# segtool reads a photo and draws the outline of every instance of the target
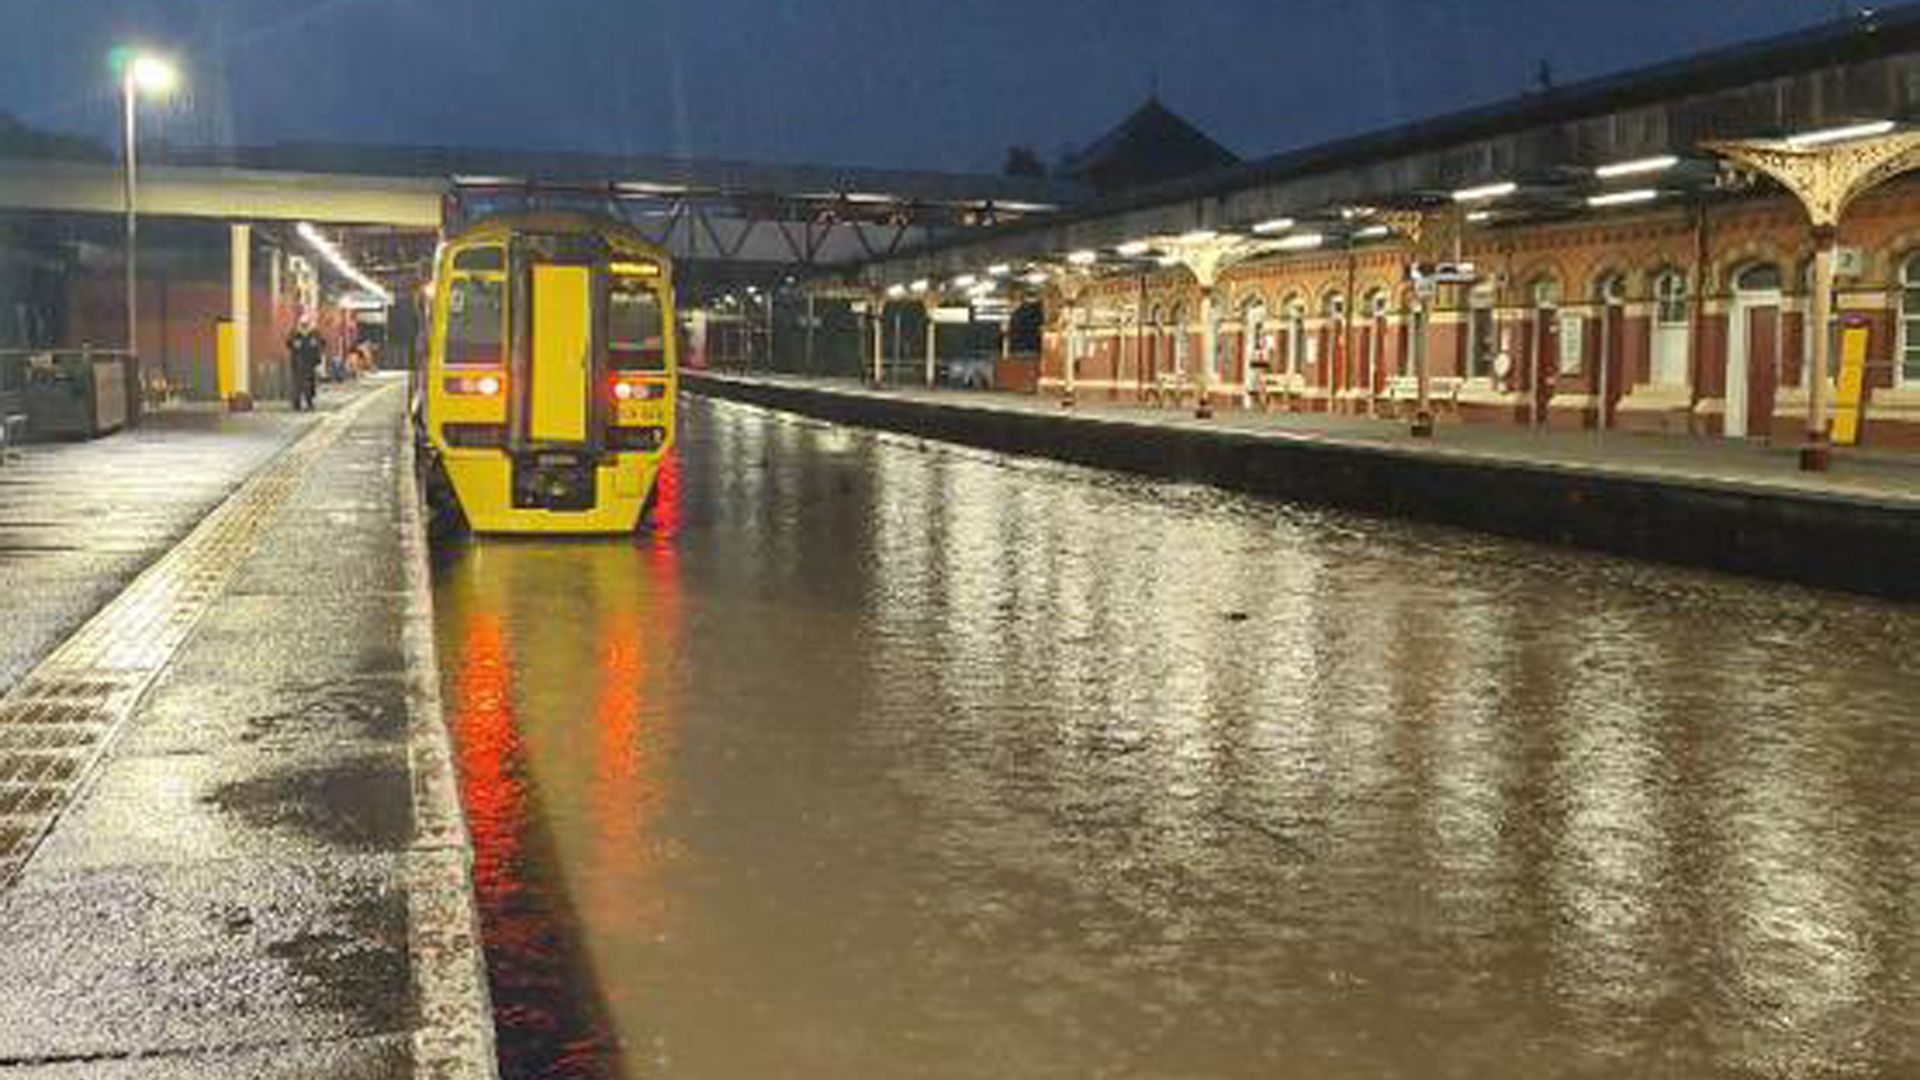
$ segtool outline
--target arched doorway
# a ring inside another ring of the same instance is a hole
[[[1594,300],[1599,312],[1598,341],[1598,359],[1594,389],[1598,403],[1596,423],[1602,430],[1612,426],[1616,408],[1625,391],[1626,309],[1628,287],[1625,272],[1614,271],[1603,275],[1594,284]]]
[[[1257,294],[1248,298],[1243,306],[1241,315],[1240,360],[1244,402],[1251,402],[1259,390],[1260,380],[1271,366],[1271,350],[1269,346],[1265,301]]]
[[[1561,341],[1559,323],[1561,288],[1558,280],[1551,277],[1536,279],[1531,288],[1532,310],[1532,347],[1529,351],[1530,419],[1534,425],[1545,424],[1555,385],[1555,374],[1560,368]]]
[[[1144,349],[1144,381],[1150,387],[1154,385],[1161,374],[1164,358],[1163,336],[1164,310],[1156,304],[1150,310],[1141,333]]]
[[[1780,315],[1782,276],[1777,263],[1757,263],[1746,266],[1734,275],[1733,303],[1730,312],[1724,388],[1723,432],[1727,437],[1748,438],[1766,434],[1770,426],[1777,384],[1780,352]]]
[[[1390,302],[1386,288],[1375,288],[1366,295],[1363,308],[1365,320],[1360,329],[1359,360],[1360,370],[1357,384],[1363,387],[1369,402],[1380,395],[1384,388]]]
[[[1314,377],[1314,384],[1325,389],[1328,409],[1333,411],[1339,408],[1337,398],[1351,375],[1347,370],[1347,301],[1344,294],[1336,291],[1328,294],[1323,300],[1320,363]]]
[[[1171,372],[1184,376],[1190,374],[1191,342],[1187,329],[1184,304],[1177,304],[1172,308],[1169,318]]]

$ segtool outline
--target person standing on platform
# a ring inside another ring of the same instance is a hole
[[[314,409],[318,370],[322,361],[324,342],[314,325],[311,316],[303,316],[296,328],[288,337],[287,344],[290,368],[292,405],[295,411]]]

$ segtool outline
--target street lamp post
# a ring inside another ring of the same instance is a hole
[[[128,58],[122,71],[126,253],[125,257],[126,347],[128,353],[138,365],[137,292],[137,168],[136,105],[138,96],[143,92],[158,95],[170,89],[176,81],[176,71],[167,61],[151,55],[135,55]]]

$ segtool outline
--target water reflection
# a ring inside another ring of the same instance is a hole
[[[702,1077],[1898,1075],[1920,1063],[1920,856],[1914,611],[1292,509],[696,402],[655,533],[627,545],[480,545],[452,563],[439,585],[443,661],[475,838],[505,1044],[522,1049],[518,1072]],[[539,1010],[565,977],[587,990],[564,1005]]]

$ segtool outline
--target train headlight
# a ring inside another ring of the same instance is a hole
[[[635,395],[636,387],[632,383],[621,381],[615,383],[613,390],[614,396],[619,400],[625,401],[632,399]]]
[[[464,375],[447,378],[444,383],[445,392],[453,395],[494,397],[499,396],[504,388],[504,381],[500,376],[492,374]]]

